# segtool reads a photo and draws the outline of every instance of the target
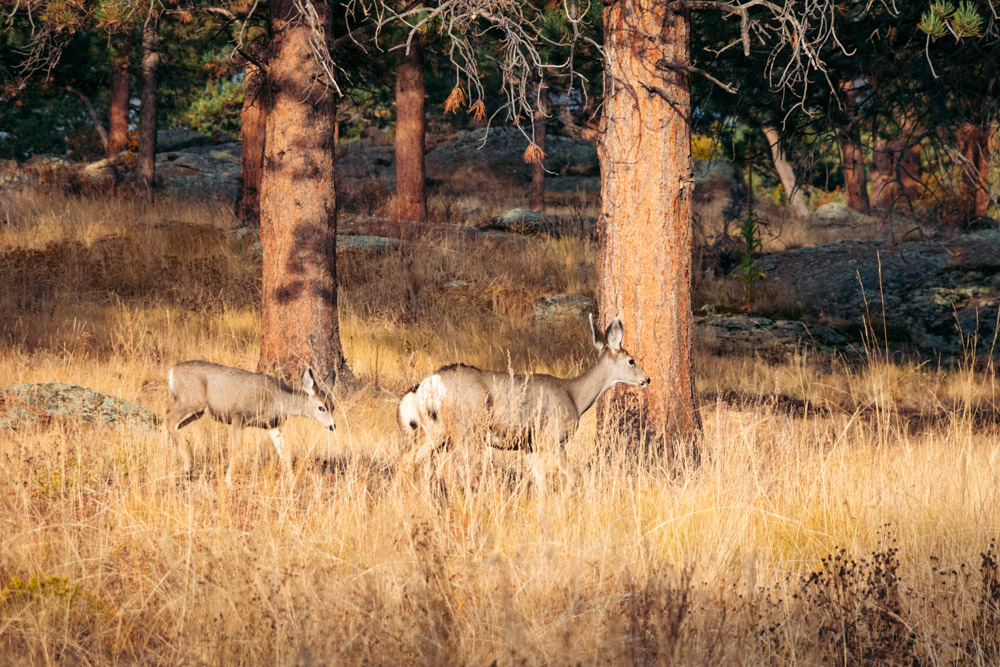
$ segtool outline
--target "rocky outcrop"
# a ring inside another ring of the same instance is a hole
[[[558,220],[552,216],[528,209],[517,208],[508,211],[492,220],[484,229],[521,234],[534,235],[555,233],[558,228]]]
[[[0,430],[21,428],[32,425],[43,425],[58,420],[92,424],[108,427],[125,427],[153,431],[159,423],[156,415],[140,405],[84,387],[62,383],[40,383],[19,385],[0,389]]]
[[[157,153],[156,159],[156,177],[164,192],[171,196],[183,198],[223,198],[233,204],[239,193],[242,149],[240,144],[232,141],[215,144],[209,139],[208,143],[180,144],[185,147]]]
[[[769,318],[745,315],[712,314],[695,317],[695,334],[698,341],[722,352],[790,351],[803,346],[824,351],[831,351],[849,342],[845,336],[828,326],[794,320],[773,320]]]
[[[800,302],[815,317],[837,324],[838,328],[855,337],[870,324],[879,339],[885,332],[890,340],[910,344],[927,351],[961,352],[974,333],[986,348],[994,336],[1000,295],[1000,230],[988,230],[933,242],[902,242],[894,245],[882,240],[850,241],[765,255],[757,261],[767,275],[768,290]]]

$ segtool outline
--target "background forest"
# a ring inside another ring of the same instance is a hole
[[[466,664],[996,664],[1000,651],[998,400],[994,362],[1000,323],[998,13],[990,0],[942,2],[700,0],[534,3],[517,0],[353,1],[0,0],[0,660],[7,664],[87,663]],[[625,346],[653,380],[649,387],[610,390],[540,477],[526,453],[459,445],[411,468],[394,417],[400,395],[444,363],[576,377],[594,362],[587,315],[624,320]],[[336,401],[335,434],[295,418],[284,431],[293,471],[284,475],[264,431],[244,432],[232,487],[224,482],[230,429],[206,418],[179,432],[193,446],[194,473],[186,478],[160,426],[170,402],[163,380],[174,363],[198,358],[297,380],[307,366]]]

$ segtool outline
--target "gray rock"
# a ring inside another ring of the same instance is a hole
[[[201,147],[235,142],[234,138],[227,134],[220,132],[215,132],[209,135],[185,128],[171,128],[157,131],[156,153],[175,151],[180,151],[195,147]]]
[[[485,178],[523,186],[530,182],[532,165],[525,163],[523,157],[529,142],[519,129],[511,127],[493,127],[488,130],[484,128],[472,132],[456,141],[439,146],[426,155],[427,174],[431,178],[446,182],[480,182]],[[546,139],[545,168],[562,176],[594,176],[600,171],[595,145],[590,142],[550,134]]]
[[[746,315],[731,315],[712,314],[695,317],[695,335],[701,341],[725,351],[757,351],[781,349],[790,350],[803,345],[829,351],[847,343],[847,338],[833,329],[824,325],[793,320],[774,320],[764,317],[753,317]]]
[[[177,197],[214,198],[222,197],[231,203],[236,201],[239,191],[239,182],[241,171],[241,145],[237,143],[201,144],[181,150],[159,153],[156,157],[156,175],[165,192]]]
[[[809,218],[809,225],[816,227],[856,227],[865,226],[878,222],[874,218],[858,212],[841,202],[831,202],[816,208]]]
[[[535,308],[535,319],[541,321],[548,321],[557,320],[568,317],[586,318],[588,313],[596,313],[597,308],[595,299],[583,295],[571,294],[559,294],[544,297],[537,302]]]
[[[336,241],[338,252],[385,252],[399,250],[401,243],[399,239],[370,235],[338,235]]]
[[[928,351],[959,353],[971,334],[977,333],[979,341],[991,341],[994,336],[1000,292],[1000,235],[970,235],[932,243],[906,242],[893,245],[881,240],[849,241],[811,248],[802,248],[763,256],[757,262],[767,275],[767,290],[800,302],[818,316],[843,323],[842,329],[857,334],[870,326],[880,339],[886,333],[890,340],[911,344]]]
[[[513,233],[533,235],[549,233],[553,233],[557,230],[558,222],[554,217],[528,209],[517,208],[509,210],[491,221],[485,228],[498,231]]]
[[[15,429],[32,424],[44,423],[55,417],[61,417],[81,422],[110,427],[125,427],[152,430],[156,429],[159,421],[156,415],[149,410],[137,404],[83,387],[62,383],[40,383],[14,386],[0,389],[0,429]]]

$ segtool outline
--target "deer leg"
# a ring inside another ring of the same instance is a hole
[[[232,473],[234,468],[235,462],[239,448],[242,428],[242,422],[239,417],[234,417],[231,426],[231,434],[230,459],[225,477],[225,483],[227,488],[232,488]]]
[[[186,475],[190,476],[192,471],[192,460],[190,448],[184,439],[179,436],[179,430],[189,423],[201,417],[203,410],[194,409],[178,405],[168,412],[165,422],[164,427],[174,449],[180,454],[183,461],[184,471]]]
[[[269,434],[277,454],[279,460],[284,470],[290,469],[290,463],[284,453],[284,443],[282,434],[278,428],[269,429]]]

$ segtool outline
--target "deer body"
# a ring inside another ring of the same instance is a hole
[[[466,438],[472,429],[483,425],[492,435],[514,436],[515,444],[530,446],[539,435],[549,442],[564,443],[577,431],[580,418],[607,389],[618,382],[645,387],[650,379],[621,346],[623,332],[620,320],[615,319],[602,337],[594,327],[591,317],[591,328],[595,346],[601,353],[596,363],[579,377],[564,379],[545,374],[522,375],[488,371],[460,364],[443,367],[405,394],[400,402],[397,418],[404,437],[414,441],[424,433],[424,443],[414,457],[418,460],[450,440]]]
[[[280,429],[289,416],[301,416],[313,418],[331,431],[335,429],[332,415],[333,401],[325,394],[317,395],[313,373],[307,369],[303,376],[301,390],[294,389],[274,377],[204,361],[195,360],[178,364],[168,371],[168,387],[175,404],[167,413],[165,426],[175,447],[180,451],[186,472],[191,473],[191,458],[188,446],[180,441],[177,431],[207,413],[212,419],[232,425],[230,460],[226,475],[226,484],[231,485],[231,475],[243,426],[267,429],[282,465],[287,468],[288,463],[283,453],[283,440]]]

